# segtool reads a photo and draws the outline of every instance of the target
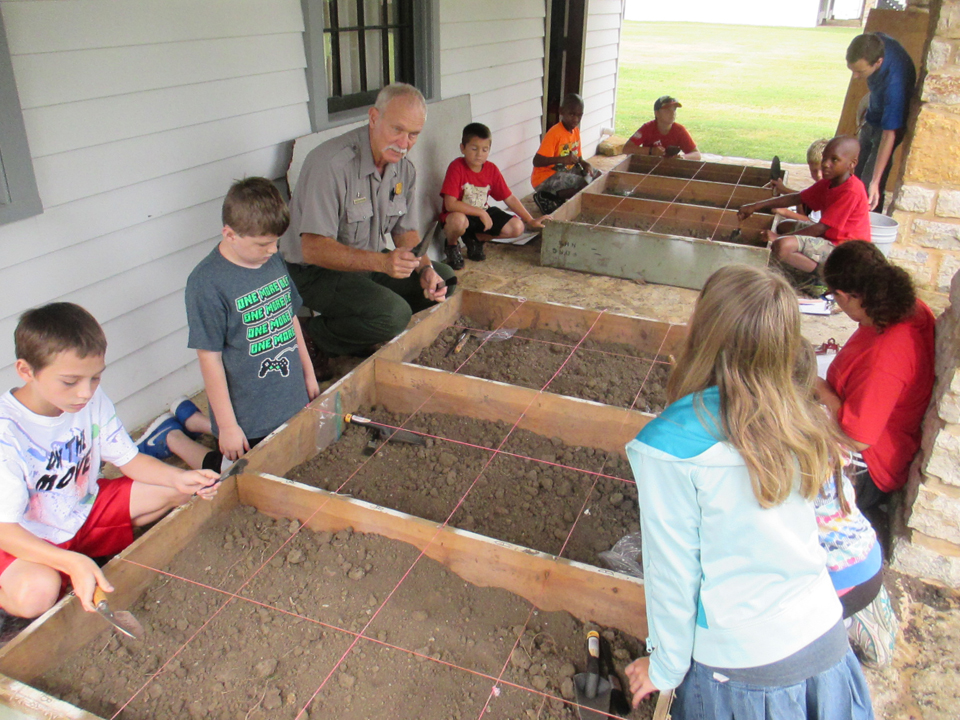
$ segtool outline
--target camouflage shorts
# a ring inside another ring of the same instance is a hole
[[[798,245],[798,252],[822,266],[825,261],[835,247],[833,243],[823,238],[801,235],[795,235]]]

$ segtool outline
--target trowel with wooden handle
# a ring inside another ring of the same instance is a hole
[[[139,640],[143,634],[143,628],[139,621],[129,611],[121,611],[113,612],[108,605],[106,593],[98,586],[94,592],[93,601],[98,613],[117,630],[128,637]]]

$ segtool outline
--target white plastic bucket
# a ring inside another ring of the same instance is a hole
[[[890,217],[879,213],[870,212],[869,215],[871,230],[872,241],[885,256],[889,256],[889,251],[891,247],[896,240],[898,235],[899,223]]]

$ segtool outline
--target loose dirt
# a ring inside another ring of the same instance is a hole
[[[576,218],[576,222],[592,225],[597,225],[670,235],[751,245],[756,244],[760,236],[757,230],[742,231],[738,228],[727,225],[713,226],[706,228],[692,224],[653,216],[633,215],[629,220],[593,211],[584,211]]]
[[[647,356],[626,344],[596,342],[547,330],[523,329],[507,340],[490,339],[485,342],[475,335],[470,335],[460,353],[448,353],[464,330],[479,332],[486,330],[466,316],[455,325],[442,331],[432,345],[423,350],[415,362],[430,367],[608,404],[653,413],[661,412],[666,403],[665,386],[670,367],[668,358]]]
[[[506,591],[472,586],[408,545],[376,536],[344,531],[313,533],[294,520],[269,518],[250,508],[239,508],[212,522],[130,608],[146,628],[142,642],[129,641],[109,631],[35,684],[43,690],[101,716],[131,720],[180,717],[243,720],[274,718],[405,718],[457,720],[479,717],[485,704],[489,718],[572,720],[577,710],[561,699],[574,699],[571,675],[584,669],[585,626],[564,612],[544,613]],[[642,649],[634,638],[598,627],[607,641],[616,671],[623,677],[623,668]],[[651,718],[653,706],[648,701],[631,718]]]
[[[640,530],[636,488],[625,458],[590,448],[565,446],[559,439],[548,439],[525,430],[514,430],[503,443],[512,426],[463,417],[437,414],[398,415],[378,409],[362,409],[359,414],[385,424],[427,435],[427,448],[387,442],[371,458],[362,454],[369,437],[365,429],[349,424],[338,442],[286,474],[289,479],[343,493],[436,522],[448,521],[454,526],[540,551],[602,567],[596,553],[610,549],[623,535]]]

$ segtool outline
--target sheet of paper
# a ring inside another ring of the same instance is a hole
[[[515,238],[491,238],[492,242],[507,244],[524,245],[540,235],[540,230],[535,230],[533,231],[527,231]]]
[[[828,316],[831,314],[832,302],[822,299],[799,299],[799,306],[801,313],[812,315],[819,315]]]
[[[836,357],[837,353],[832,351],[825,354],[816,356],[817,362],[817,373],[819,377],[825,380],[828,368],[832,362]]]

